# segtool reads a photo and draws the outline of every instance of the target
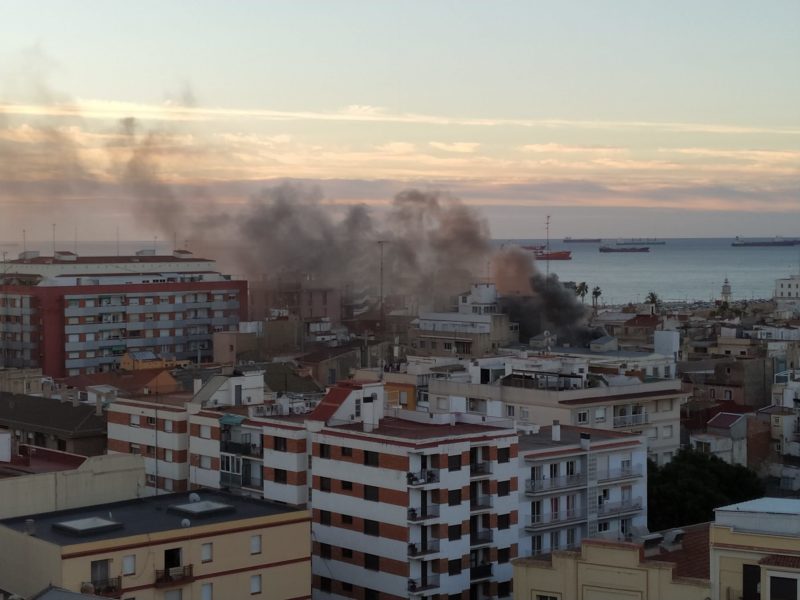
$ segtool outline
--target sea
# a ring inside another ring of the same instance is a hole
[[[558,275],[561,281],[586,282],[590,288],[599,287],[602,292],[600,304],[615,305],[643,301],[650,291],[655,292],[663,301],[676,303],[709,302],[719,298],[724,280],[729,279],[734,300],[748,300],[767,299],[772,297],[776,279],[800,273],[800,247],[732,247],[733,238],[663,238],[665,245],[652,245],[649,253],[600,253],[598,243],[566,243],[561,239],[550,240],[550,250],[571,250],[572,261],[537,261],[538,270]],[[56,241],[57,248],[74,251],[84,255],[104,255],[129,254],[144,248],[154,248],[159,252],[171,252],[172,244],[162,240],[138,241],[127,240],[118,242]],[[543,239],[494,240],[494,246],[545,244]],[[22,250],[22,244],[0,242],[0,249],[10,260]],[[28,242],[26,248],[52,255],[51,242]],[[615,246],[618,240],[604,240],[603,245]]]

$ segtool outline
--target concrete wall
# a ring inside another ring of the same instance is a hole
[[[29,597],[50,585],[60,586],[62,582],[61,577],[61,550],[59,546],[0,525],[0,581],[4,590],[16,594]]]
[[[115,454],[88,458],[78,469],[66,471],[27,475],[0,480],[0,518],[6,518],[131,499],[136,497],[145,487],[144,459],[140,456]]]

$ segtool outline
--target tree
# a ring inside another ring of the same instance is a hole
[[[670,462],[661,467],[648,460],[648,526],[651,531],[655,531],[713,520],[715,508],[760,497],[764,495],[764,485],[755,472],[743,466],[731,465],[712,455],[686,448],[680,450]]]
[[[595,286],[592,291],[592,296],[593,306],[596,310],[597,306],[598,300],[602,294],[602,290],[599,286]]]
[[[582,303],[584,303],[585,297],[588,294],[589,290],[588,284],[585,282],[580,282],[576,287],[575,291],[576,295],[580,297]]]
[[[645,302],[649,304],[653,304],[658,310],[661,305],[661,300],[659,297],[654,291],[650,291],[646,297]]]

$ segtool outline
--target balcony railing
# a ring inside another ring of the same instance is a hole
[[[526,481],[526,491],[529,493],[547,492],[553,490],[584,486],[587,480],[586,474],[582,473],[561,476],[545,479],[531,479]]]
[[[491,563],[486,565],[482,565],[470,568],[470,580],[473,581],[491,578],[492,576],[492,567]]]
[[[482,462],[470,463],[470,477],[473,478],[487,476],[491,474],[491,463],[483,461]]]
[[[221,471],[220,474],[220,483],[221,487],[225,488],[229,488],[233,487],[238,488],[242,486],[242,475],[240,474]]]
[[[237,454],[256,457],[260,458],[262,455],[262,447],[258,444],[254,444],[230,441],[221,441],[221,451],[228,453]]]
[[[408,555],[411,557],[421,557],[439,552],[440,545],[438,540],[429,540],[423,543],[421,542],[412,542],[408,544]]]
[[[427,469],[422,470],[417,472],[411,472],[407,473],[407,482],[410,487],[424,486],[430,484],[439,483],[439,474],[437,470]]]
[[[618,415],[613,418],[613,428],[623,428],[643,425],[649,423],[649,414],[646,412],[629,415]]]
[[[642,465],[632,465],[634,466],[624,467],[598,472],[598,481],[605,481],[623,479],[627,479],[637,477],[641,477],[643,473],[643,469]]]
[[[492,543],[493,539],[493,530],[483,530],[470,534],[470,546],[475,546],[484,545]]]
[[[91,585],[95,595],[100,596],[114,598],[119,598],[122,592],[121,577],[117,577],[101,580],[95,580],[88,582],[84,582],[85,585]]]
[[[491,509],[493,505],[493,499],[491,495],[480,494],[475,496],[470,499],[470,508],[471,512],[474,512]]]
[[[640,510],[642,507],[642,500],[641,496],[636,498],[628,499],[618,502],[605,502],[599,505],[598,506],[598,515],[605,516]]]
[[[439,574],[430,574],[424,578],[408,579],[408,592],[411,594],[416,594],[434,589],[439,587]]]
[[[568,522],[585,519],[586,515],[585,510],[574,509],[572,510],[565,510],[553,513],[533,515],[531,521],[526,527],[533,529],[546,528]]]
[[[175,585],[181,585],[194,580],[193,573],[193,565],[185,565],[161,570],[156,570],[155,587],[165,587]]]
[[[412,507],[408,509],[408,521],[413,522],[419,522],[439,517],[440,513],[440,508],[438,504],[431,504],[417,508],[418,507]]]

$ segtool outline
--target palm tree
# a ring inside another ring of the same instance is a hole
[[[589,289],[586,282],[582,282],[577,285],[575,290],[575,294],[580,297],[583,305],[585,300],[585,296],[589,293]]]
[[[599,286],[595,286],[592,291],[592,293],[593,305],[596,310],[597,307],[597,303],[599,298],[602,294],[602,290]]]
[[[645,303],[652,304],[657,308],[659,308],[661,301],[658,295],[654,291],[650,291],[645,299]]]

